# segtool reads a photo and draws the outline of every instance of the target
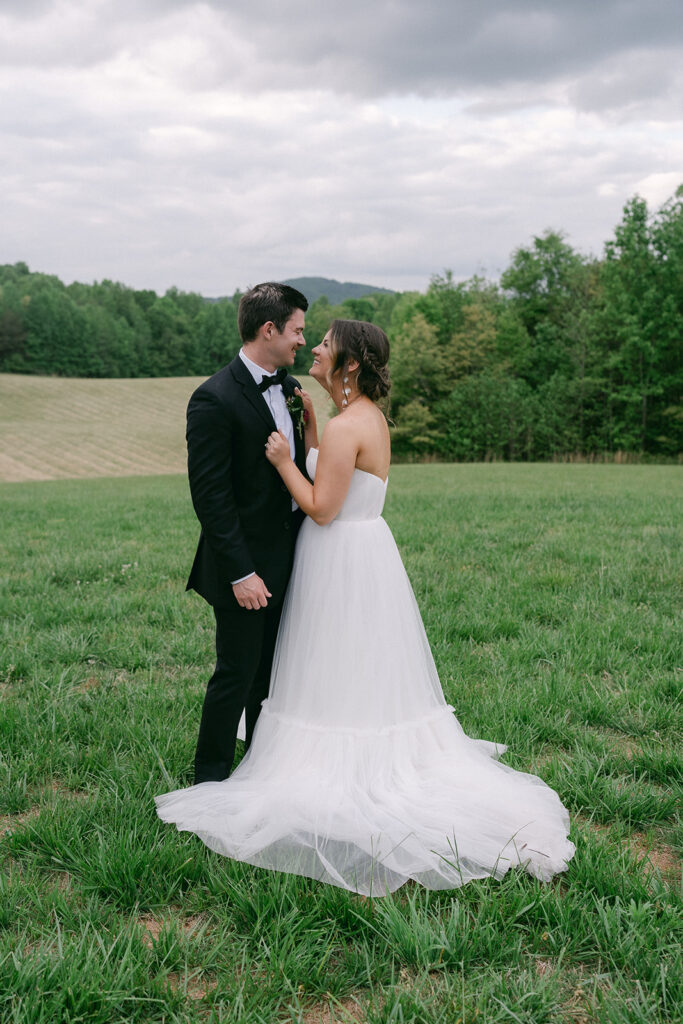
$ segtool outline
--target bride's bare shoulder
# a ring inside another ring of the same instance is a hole
[[[363,400],[352,404],[346,409],[329,419],[324,429],[330,429],[334,432],[352,431],[356,429],[366,429],[368,425],[379,421],[386,422],[384,415],[375,403],[368,400]]]
[[[327,452],[351,449],[356,450],[358,446],[358,440],[359,434],[358,425],[344,415],[340,414],[331,418],[325,425],[321,434],[320,445],[321,451]]]
[[[353,422],[349,420],[348,416],[341,413],[330,418],[325,425],[322,432],[323,437],[327,436],[329,438],[341,436],[348,433],[353,427]]]

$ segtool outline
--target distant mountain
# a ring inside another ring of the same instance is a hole
[[[359,298],[374,294],[394,294],[393,290],[374,286],[351,282],[341,282],[323,277],[299,277],[282,282],[301,291],[311,303],[323,295],[327,296],[331,305],[336,305],[349,298]]]
[[[288,279],[282,282],[299,290],[305,295],[310,304],[323,295],[327,296],[331,305],[337,305],[349,298],[361,298],[373,294],[395,294],[394,290],[352,282],[341,282],[323,277],[301,277],[292,279]],[[204,301],[211,303],[222,301],[224,297],[210,297],[204,296]]]

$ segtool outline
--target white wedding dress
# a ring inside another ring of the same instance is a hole
[[[341,511],[333,522],[323,527],[306,518],[299,535],[274,658],[269,697],[264,705],[248,752],[229,780],[205,783],[156,797],[159,817],[197,835],[214,851],[258,866],[305,875],[367,895],[380,896],[412,879],[430,888],[451,888],[483,876],[500,876],[512,866],[523,865],[531,874],[546,880],[565,868],[575,849],[567,837],[570,819],[557,794],[537,777],[510,769],[496,760],[506,746],[469,738],[445,701],[415,598],[390,530],[382,517],[387,482],[356,468]],[[308,470],[313,477],[318,450],[309,451]]]

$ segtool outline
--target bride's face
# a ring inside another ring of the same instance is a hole
[[[329,330],[319,345],[312,349],[312,353],[314,360],[309,373],[313,378],[324,385],[329,383],[331,379],[334,357],[331,336]]]

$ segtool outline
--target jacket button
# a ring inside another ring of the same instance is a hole
[[[291,526],[290,522],[289,521],[285,521],[284,524],[284,528],[285,530],[289,530]]]
[[[284,492],[287,492],[287,488],[283,483],[281,486],[281,490]]]

